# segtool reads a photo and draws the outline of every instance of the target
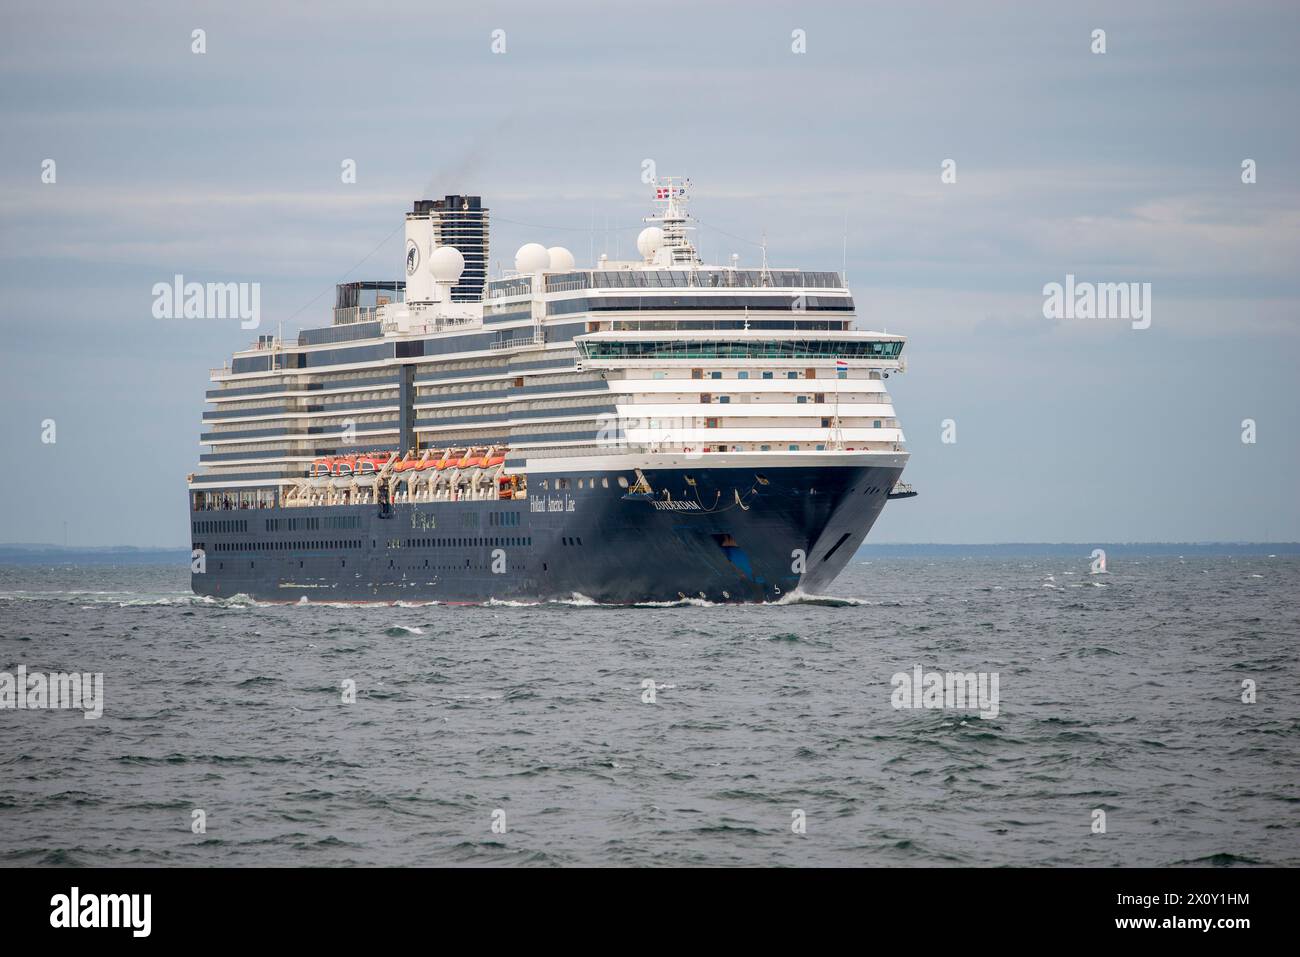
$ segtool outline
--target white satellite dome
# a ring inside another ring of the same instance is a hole
[[[647,227],[640,232],[637,239],[637,247],[643,258],[650,259],[662,247],[663,233],[659,227]]]
[[[465,262],[463,256],[459,250],[451,246],[438,246],[429,257],[429,269],[434,278],[435,282],[453,284],[458,281],[464,269]]]
[[[558,246],[548,248],[549,264],[549,270],[555,272],[565,272],[573,270],[576,264],[575,257],[568,249]]]
[[[537,243],[528,243],[518,249],[515,259],[515,268],[519,273],[532,274],[544,271],[550,266],[550,255],[545,247]]]

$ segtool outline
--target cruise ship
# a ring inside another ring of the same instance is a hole
[[[476,195],[417,201],[405,219],[405,280],[340,284],[331,325],[299,331],[294,342],[266,334],[211,373],[197,471],[188,477],[192,532],[192,589],[200,595],[279,601],[469,602],[586,599],[603,603],[776,601],[824,590],[854,555],[889,499],[915,494],[899,480],[908,457],[886,382],[905,369],[904,336],[855,329],[855,303],[841,273],[781,268],[755,267],[704,264],[692,240],[689,180],[660,179],[633,261],[600,260],[580,269],[569,250],[529,242],[516,252],[513,269],[488,275],[489,211]]]

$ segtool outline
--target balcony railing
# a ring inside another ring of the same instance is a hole
[[[490,348],[494,350],[517,349],[545,345],[545,338],[544,333],[538,332],[529,336],[513,338],[492,343]]]

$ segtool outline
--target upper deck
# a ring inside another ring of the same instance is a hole
[[[293,340],[265,334],[213,373],[204,420],[202,473],[190,478],[194,489],[244,490],[295,485],[315,461],[330,456],[438,456],[498,450],[517,474],[546,457],[607,455],[630,446],[666,452],[688,447],[726,455],[743,450],[777,457],[846,447],[895,453],[903,439],[882,381],[903,368],[903,336],[856,331],[853,295],[840,273],[780,267],[754,266],[704,264],[689,241],[683,194],[677,186],[659,189],[665,209],[638,238],[639,260],[597,262],[580,269],[569,250],[532,243],[519,248],[513,269],[485,282],[476,301],[458,295],[467,261],[455,247],[441,244],[436,215],[408,214],[405,280],[340,284],[331,325],[301,330]]]

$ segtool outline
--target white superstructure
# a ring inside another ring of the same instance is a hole
[[[293,344],[266,335],[212,374],[203,437],[202,470],[190,478],[191,491],[262,504],[301,484],[319,460],[367,453],[400,460],[501,455],[501,472],[523,475],[549,461],[603,463],[720,456],[780,464],[878,456],[901,465],[904,439],[886,386],[889,375],[904,369],[902,336],[854,330],[853,296],[837,273],[703,264],[690,238],[686,183],[668,179],[655,186],[657,211],[638,238],[639,259],[578,267],[568,249],[529,242],[516,253],[513,270],[487,283],[482,300],[457,302],[452,290],[463,283],[466,255],[441,243],[437,217],[417,209],[406,217],[405,283],[350,283],[341,286],[333,326],[302,331]],[[478,211],[478,197],[458,197],[465,215]],[[394,500],[420,491],[394,482]]]

